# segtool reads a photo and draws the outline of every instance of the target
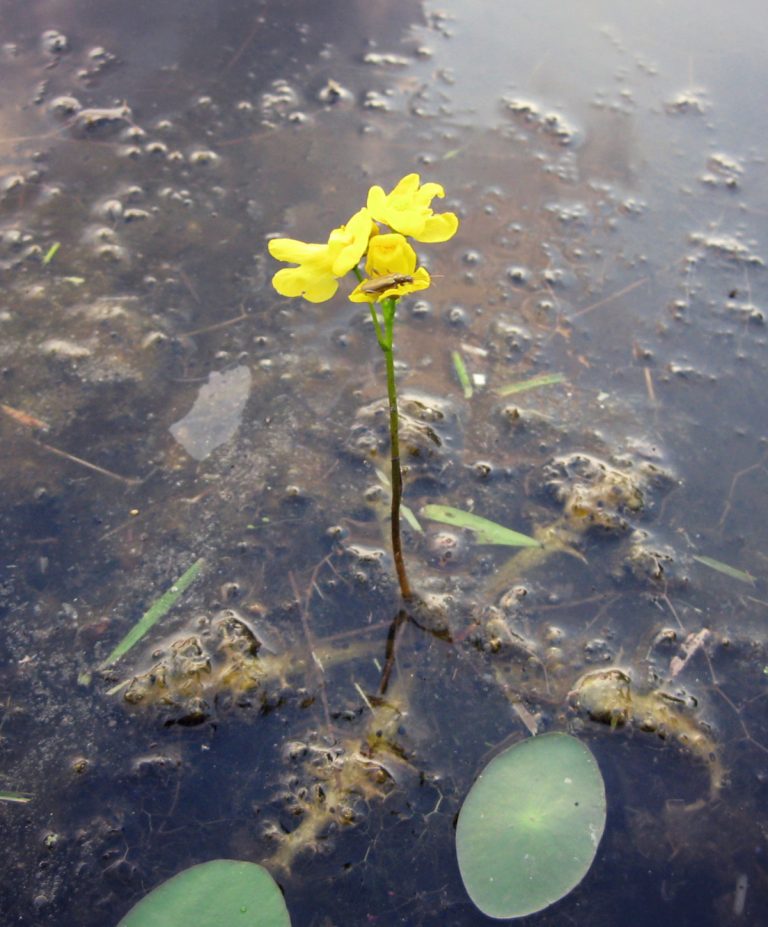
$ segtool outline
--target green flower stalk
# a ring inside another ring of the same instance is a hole
[[[326,243],[307,243],[291,239],[272,239],[267,247],[275,259],[297,265],[277,271],[272,284],[280,294],[289,297],[302,297],[311,302],[323,302],[333,297],[338,289],[338,280],[352,270],[359,282],[349,295],[351,302],[368,302],[378,343],[385,356],[391,449],[391,534],[393,555],[401,594],[406,601],[413,597],[405,567],[400,531],[400,511],[403,489],[399,444],[399,421],[394,362],[394,330],[398,299],[404,295],[429,288],[431,280],[425,268],[417,266],[417,256],[407,237],[420,242],[441,242],[450,239],[458,229],[458,218],[452,213],[435,214],[430,206],[434,197],[444,197],[443,187],[435,183],[420,184],[419,174],[408,174],[388,194],[379,186],[370,187],[366,206],[353,215],[347,223],[331,231]],[[359,265],[365,256],[365,275]],[[389,231],[382,231],[380,225],[388,226]]]

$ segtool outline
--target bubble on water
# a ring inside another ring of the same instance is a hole
[[[480,479],[488,479],[493,475],[494,469],[492,463],[484,460],[480,460],[472,464],[471,468],[476,477]]]
[[[545,282],[552,287],[565,287],[574,282],[574,278],[571,273],[562,268],[548,268],[544,270],[542,275]]]
[[[26,181],[23,175],[19,173],[11,173],[0,178],[0,195],[4,198],[9,194],[16,192],[25,186]]]
[[[589,217],[589,211],[586,205],[580,202],[571,202],[569,203],[552,203],[548,204],[544,207],[546,211],[554,215],[558,220],[564,224],[584,224]]]
[[[53,54],[60,54],[67,51],[69,46],[68,38],[62,33],[57,30],[52,29],[44,31],[41,37],[41,45],[44,51]]]
[[[407,57],[393,53],[368,52],[362,56],[363,63],[376,66],[393,67],[405,67],[409,66],[411,62]]]
[[[664,107],[666,112],[673,115],[686,114],[703,114],[707,112],[709,108],[709,104],[706,100],[704,92],[701,88],[689,88],[680,92],[665,102]]]
[[[467,551],[468,543],[464,532],[459,530],[443,529],[433,533],[429,532],[427,539],[427,548],[431,558],[437,565],[442,566],[457,562]]]
[[[208,166],[217,164],[221,160],[219,155],[213,151],[208,149],[196,149],[189,153],[189,163],[196,166]]]
[[[65,95],[54,98],[49,105],[49,111],[53,114],[60,117],[68,117],[76,114],[83,108],[80,102],[75,96]]]
[[[275,125],[284,120],[295,110],[299,103],[299,95],[289,82],[283,79],[277,79],[271,83],[270,89],[261,95],[259,109],[264,122],[269,125]]]
[[[346,88],[334,79],[329,78],[324,86],[321,87],[316,96],[318,101],[328,106],[351,101],[354,95]]]
[[[98,204],[96,208],[96,213],[104,219],[115,220],[119,219],[123,213],[123,204],[117,198],[110,198]]]
[[[123,214],[123,219],[126,223],[139,221],[147,219],[151,217],[151,215],[148,211],[133,207],[132,208],[126,209]]]
[[[751,302],[736,302],[728,301],[727,306],[728,310],[742,320],[755,325],[761,325],[765,324],[765,312]]]
[[[362,105],[364,109],[373,110],[385,111],[387,112],[391,110],[391,105],[384,95],[379,92],[370,90],[366,92],[364,96]]]
[[[506,272],[507,277],[513,284],[521,286],[529,284],[531,275],[529,269],[519,266],[509,266]]]
[[[695,244],[718,256],[737,262],[758,266],[764,266],[764,260],[735,236],[724,234],[695,232],[690,235],[690,241]],[[695,257],[691,260],[695,262]]]
[[[741,163],[736,159],[728,155],[715,153],[708,158],[706,171],[699,176],[699,181],[708,186],[723,187],[734,190],[738,189],[744,169]]]
[[[506,109],[518,123],[524,126],[529,126],[555,139],[562,145],[567,146],[579,144],[582,140],[583,133],[560,113],[554,110],[543,112],[539,106],[531,100],[518,98],[503,98],[503,103]]]
[[[627,197],[619,203],[619,211],[626,215],[635,216],[642,215],[647,209],[647,203],[632,197]]]
[[[431,314],[432,310],[431,304],[427,300],[421,299],[414,302],[411,307],[411,315],[415,317],[425,317]]]
[[[97,257],[101,260],[113,263],[121,263],[126,258],[127,254],[126,250],[119,245],[111,244],[106,244],[97,247],[96,251]]]
[[[159,158],[166,158],[168,151],[168,146],[163,142],[156,140],[154,140],[145,145],[145,152],[151,156]]]
[[[129,125],[120,134],[120,139],[126,142],[136,143],[144,141],[147,136],[147,132],[140,127],[135,125]]]
[[[74,360],[83,359],[91,356],[92,352],[90,348],[85,345],[67,339],[57,338],[51,338],[42,342],[39,346],[40,352],[46,355],[65,360]]]

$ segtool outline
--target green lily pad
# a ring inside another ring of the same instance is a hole
[[[593,862],[605,826],[606,806],[604,783],[598,766],[589,749],[576,738],[560,732],[528,738],[497,755],[483,770],[467,795],[458,818],[456,839],[459,868],[466,889],[475,905],[490,918],[506,919],[533,914],[558,901],[580,883]]]
[[[281,891],[267,870],[261,866],[250,862],[220,859],[192,866],[158,886],[132,908],[119,923],[117,927],[291,927],[289,915]]]

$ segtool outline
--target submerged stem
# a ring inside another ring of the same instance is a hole
[[[396,300],[387,298],[382,304],[384,319],[384,338],[379,341],[385,356],[389,410],[391,455],[391,535],[393,554],[398,580],[403,598],[407,600],[412,597],[412,592],[405,568],[400,531],[400,511],[402,495],[402,476],[400,462],[399,435],[399,420],[394,363],[394,347],[393,342]]]
[[[398,581],[403,599],[410,600],[413,595],[405,568],[400,531],[400,512],[402,496],[402,475],[400,463],[399,438],[399,418],[394,363],[394,327],[397,299],[392,297],[381,300],[382,318],[379,317],[375,298],[368,302],[378,342],[385,356],[389,413],[391,457],[391,539],[393,555]],[[359,282],[364,279],[359,267],[354,267],[353,271]]]

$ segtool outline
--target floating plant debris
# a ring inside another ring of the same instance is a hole
[[[747,572],[733,567],[723,562],[711,557],[700,555],[692,555],[694,560],[716,571],[735,579],[753,586],[755,585],[755,578]]]
[[[504,397],[542,387],[557,384],[562,382],[566,379],[563,373],[551,373],[542,375],[525,380],[505,385],[496,389],[495,392],[499,395]]]

